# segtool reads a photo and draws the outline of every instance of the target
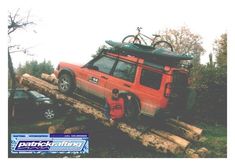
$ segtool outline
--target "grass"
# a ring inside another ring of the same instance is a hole
[[[203,142],[197,143],[196,144],[197,147],[206,147],[209,151],[207,157],[214,158],[226,158],[227,156],[227,129],[226,127],[222,125],[200,123],[196,126],[203,128],[204,129],[203,138]]]
[[[111,158],[109,157],[118,158],[168,158],[177,157],[175,158],[187,157],[184,155],[179,155],[175,156],[167,154],[159,153],[154,150],[146,148],[139,143],[130,139],[129,137],[123,134],[119,131],[104,127],[98,122],[91,121],[83,116],[79,116],[77,119],[77,123],[82,124],[82,122],[88,122],[90,127],[85,130],[89,133],[90,141],[90,150],[89,154],[85,155],[49,155],[10,155],[10,157],[66,157],[80,157],[103,158]],[[193,148],[197,149],[203,147],[207,148],[209,151],[207,157],[214,158],[222,158],[227,157],[227,130],[225,126],[219,125],[214,125],[203,123],[198,123],[197,126],[203,128],[204,130],[202,142],[196,143],[193,144]],[[10,125],[9,130],[9,137],[11,132],[14,133],[47,133],[48,126],[42,126],[38,127],[35,122],[28,124],[21,124],[15,122]],[[58,118],[60,119],[51,120],[52,124],[59,124],[63,122],[65,118]]]

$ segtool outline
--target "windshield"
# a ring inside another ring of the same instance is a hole
[[[41,94],[36,91],[29,91],[29,92],[33,97],[38,98],[42,98],[47,97],[45,95]]]

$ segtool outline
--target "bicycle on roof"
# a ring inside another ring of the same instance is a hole
[[[162,40],[161,41],[161,36],[156,34],[153,34],[154,37],[153,38],[149,37],[148,36],[143,34],[142,32],[141,34],[141,29],[142,29],[141,27],[137,27],[137,31],[138,31],[136,35],[129,35],[125,37],[122,41],[122,43],[134,43],[141,44],[142,42],[146,45],[148,45],[144,38],[146,38],[150,40],[151,42],[150,46],[157,48],[164,48],[169,50],[173,52],[173,48],[171,44],[169,42]],[[157,39],[160,38],[160,40]]]

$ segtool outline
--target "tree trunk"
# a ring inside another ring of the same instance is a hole
[[[11,88],[9,87],[7,88],[11,89],[12,89],[12,90],[9,97],[8,106],[8,116],[9,120],[11,119],[14,114],[14,98],[16,86],[16,81],[14,69],[11,57],[9,50],[8,48],[8,68],[11,80]]]

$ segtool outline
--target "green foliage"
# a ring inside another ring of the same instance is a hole
[[[226,34],[222,34],[220,38],[215,41],[215,47],[214,49],[216,56],[217,63],[219,67],[226,67],[227,65],[227,34],[225,33]]]
[[[195,112],[196,115],[207,120],[214,120],[221,123],[226,124],[227,118],[227,66],[226,62],[227,56],[227,41],[224,34],[223,34],[220,39],[215,42],[216,45],[215,50],[216,48],[217,65],[209,63],[206,65],[197,65],[192,69],[191,74],[192,86],[196,89],[197,93],[197,97],[196,101]]]
[[[227,109],[227,74],[225,68],[213,67],[206,65],[202,65],[193,69],[197,71],[193,73],[192,72],[193,81],[193,85],[195,88],[197,92],[197,96],[195,109],[197,116],[203,117],[205,119],[216,120],[217,122],[226,123]]]
[[[27,61],[22,67],[21,63],[17,69],[17,75],[21,75],[25,73],[27,73],[37,77],[40,77],[41,75],[41,73],[45,73],[50,74],[52,73],[54,69],[53,70],[53,66],[50,61],[46,61],[44,60],[43,62],[39,63],[35,60],[31,60],[33,61]]]
[[[222,125],[218,125],[202,123],[198,123],[197,126],[204,129],[202,141],[198,142],[193,145],[193,147],[196,146],[196,150],[198,148],[204,147],[208,149],[209,151],[206,157],[209,158],[226,158],[227,156],[227,128]]]

